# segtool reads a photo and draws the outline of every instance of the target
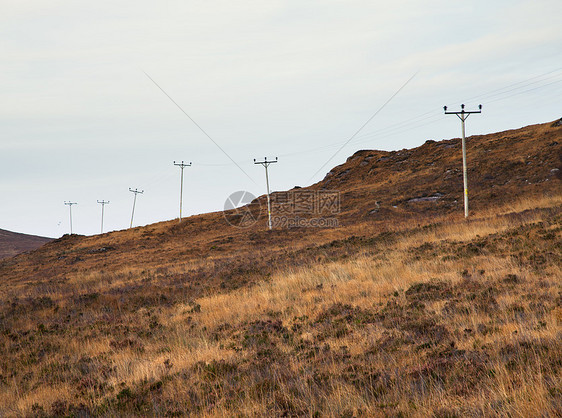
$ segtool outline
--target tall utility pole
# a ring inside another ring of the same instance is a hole
[[[140,191],[137,189],[135,189],[129,188],[129,191],[133,193],[134,193],[134,200],[133,204],[131,220],[130,224],[130,228],[132,228],[133,222],[134,213],[135,209],[137,194],[143,194],[144,192],[144,190]]]
[[[174,160],[174,165],[180,167],[181,171],[180,195],[180,205],[179,220],[181,223],[182,217],[182,212],[183,192],[183,171],[185,167],[189,167],[193,164],[190,162],[189,164],[185,163],[182,159],[181,163],[176,163]]]
[[[254,163],[257,164],[261,164],[265,169],[266,178],[267,196],[268,219],[268,227],[270,231],[272,228],[271,212],[270,199],[270,192],[268,174],[268,168],[270,164],[276,163],[278,162],[278,158],[276,157],[274,161],[268,161],[266,156],[263,161],[256,161],[256,159],[254,159]]]
[[[468,193],[467,170],[466,154],[465,135],[465,121],[470,114],[477,113],[481,113],[482,105],[478,105],[479,111],[465,111],[465,105],[462,103],[460,112],[453,112],[447,111],[447,106],[443,106],[445,114],[454,114],[458,116],[461,121],[462,129],[462,151],[463,167],[464,203],[464,210],[465,218],[468,218],[469,214],[468,199]]]
[[[64,204],[69,206],[70,222],[70,232],[71,236],[73,234],[72,227],[72,209],[71,211],[72,205],[76,205],[78,203],[69,201],[64,201]]]
[[[101,222],[101,232],[103,235],[103,231],[104,215],[104,207],[105,205],[111,203],[108,201],[101,200],[103,201],[96,200],[98,201],[96,202],[102,205]]]

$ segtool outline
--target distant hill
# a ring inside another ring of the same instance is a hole
[[[12,232],[0,229],[0,259],[11,257],[26,251],[34,250],[46,243],[53,240],[50,238],[42,237]]]

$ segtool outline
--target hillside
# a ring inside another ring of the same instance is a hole
[[[562,414],[562,347],[560,336],[562,321],[562,191],[560,182],[562,126],[552,123],[468,138],[471,219],[463,219],[459,139],[428,143],[416,148],[394,152],[359,151],[313,186],[273,194],[274,213],[308,218],[329,217],[338,221],[334,228],[304,227],[267,230],[265,217],[244,229],[230,226],[219,212],[91,237],[65,236],[34,251],[0,261],[3,288],[0,303],[0,416],[174,415],[229,416],[521,416]],[[306,211],[308,195],[317,199],[322,191],[339,193],[339,205]],[[263,196],[249,206],[253,212],[264,206]],[[227,219],[233,223],[243,215],[232,212]]]
[[[23,252],[34,250],[46,243],[51,241],[52,239],[48,238],[12,232],[0,229],[0,259],[14,256]]]
[[[314,189],[331,189],[343,191],[342,203],[343,215],[349,219],[383,219],[387,217],[427,214],[447,214],[462,211],[462,178],[461,139],[457,138],[438,142],[431,140],[416,148],[392,152],[376,151],[358,151],[343,164],[330,171],[323,181],[313,186]],[[560,184],[553,180],[560,178],[562,166],[562,123],[558,121],[493,134],[473,136],[466,138],[470,209],[477,210],[488,208],[492,205],[502,205],[522,197],[533,197],[548,191],[559,191]]]

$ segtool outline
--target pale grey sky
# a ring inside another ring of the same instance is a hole
[[[101,207],[95,200],[111,200],[105,212],[105,230],[128,227],[133,197],[128,187],[146,190],[137,200],[135,225],[142,225],[178,216],[179,172],[172,160],[193,161],[193,166],[185,170],[184,215],[220,210],[229,193],[245,189],[257,195],[265,193],[263,167],[252,165],[252,158],[279,157],[279,163],[271,168],[271,186],[274,191],[312,184],[358,149],[400,149],[419,145],[427,140],[459,137],[459,121],[443,115],[441,106],[484,105],[484,114],[469,118],[466,134],[487,133],[562,118],[562,4],[559,0],[454,2],[448,1],[259,1],[72,1],[0,0],[0,229],[57,237],[68,232],[68,209],[62,201],[74,200],[74,233],[95,234],[99,229]],[[312,176],[354,132],[416,72],[415,78],[316,177]],[[248,179],[143,73],[149,74],[253,179]]]

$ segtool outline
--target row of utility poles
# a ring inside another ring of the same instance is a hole
[[[444,106],[444,110],[445,114],[454,114],[458,116],[461,121],[462,139],[462,153],[463,175],[463,189],[464,211],[465,218],[468,218],[469,214],[468,195],[468,177],[467,172],[466,149],[465,126],[465,122],[469,115],[472,114],[481,113],[482,109],[482,105],[478,105],[478,110],[468,111],[465,110],[465,105],[461,103],[461,111],[448,111],[446,106]],[[265,169],[267,202],[268,224],[268,230],[272,229],[271,207],[270,200],[270,193],[268,169],[270,165],[278,162],[278,158],[275,156],[275,160],[267,160],[267,156],[261,161],[254,160],[254,164],[262,165]],[[177,164],[174,160],[174,165],[181,167],[180,196],[180,212],[179,219],[181,223],[182,215],[183,177],[183,169],[192,165],[192,163],[187,164],[183,161]]]
[[[258,164],[262,165],[265,169],[266,180],[266,184],[268,215],[268,227],[271,231],[272,227],[271,213],[270,196],[270,192],[268,170],[269,165],[279,162],[277,157],[273,160],[268,161],[266,156],[263,161],[258,161],[254,158],[254,164]],[[177,163],[174,160],[174,165],[180,167],[181,171],[180,176],[180,199],[179,218],[180,223],[182,219],[183,190],[183,180],[184,168],[193,166],[191,162],[185,163],[182,159],[181,163]]]
[[[138,189],[129,188],[129,191],[134,193],[134,198],[131,219],[130,224],[130,228],[132,228],[137,194],[141,194],[144,193],[144,190],[139,191]],[[97,204],[101,204],[101,226],[100,233],[104,234],[103,233],[104,217],[104,212],[105,206],[111,202],[109,201],[101,200],[97,200]],[[78,204],[77,202],[65,201],[64,204],[69,206],[70,226],[70,234],[73,235],[72,214],[72,206]]]
[[[466,153],[465,120],[472,114],[482,113],[482,105],[478,105],[478,110],[469,111],[465,110],[465,105],[461,104],[461,111],[448,111],[447,105],[443,107],[445,114],[454,114],[461,120],[462,142],[463,187],[464,215],[467,219],[469,215],[468,192],[468,182]],[[272,229],[269,179],[268,168],[270,165],[279,162],[277,157],[273,160],[268,160],[266,156],[261,162],[254,159],[254,164],[262,165],[265,169],[267,203],[268,225],[268,230]],[[175,161],[172,163],[180,168],[180,189],[179,212],[179,221],[181,222],[182,218],[183,196],[184,168],[193,166],[191,162],[187,163],[182,160],[180,163]],[[132,229],[137,196],[145,191],[141,190],[129,188],[129,191],[133,193],[134,197],[130,225]],[[64,204],[69,206],[70,224],[70,233],[73,234],[72,225],[72,206],[78,203],[70,201],[65,201]],[[102,211],[101,216],[101,233],[103,233],[104,211],[105,205],[111,202],[103,200],[96,202],[101,204]]]
[[[461,121],[462,140],[462,154],[463,176],[463,187],[464,215],[467,219],[469,215],[468,192],[468,177],[467,170],[466,149],[465,122],[470,114],[482,113],[482,105],[478,105],[478,110],[469,111],[465,110],[465,105],[461,103],[461,111],[448,111],[447,105],[443,107],[445,114],[454,114],[458,116]],[[273,160],[268,161],[266,156],[263,161],[258,161],[254,158],[254,164],[261,164],[265,169],[266,182],[267,200],[268,222],[268,230],[272,229],[271,211],[270,200],[270,192],[268,170],[269,165],[279,162],[278,161],[277,157]],[[180,220],[181,218],[181,202],[180,204]]]
[[[65,201],[64,204],[68,206],[69,206],[70,224],[70,234],[72,235],[73,232],[72,227],[72,207],[73,205],[77,205],[77,202]],[[105,205],[111,203],[108,201],[101,200],[103,201],[96,200],[98,201],[96,202],[102,205],[101,226],[101,233],[103,233],[104,209]]]
[[[263,161],[257,161],[254,158],[254,163],[264,165],[266,176],[267,196],[268,218],[268,227],[271,231],[272,227],[271,215],[270,194],[268,168],[270,164],[279,162],[276,156],[275,160],[268,161],[265,157]],[[175,161],[172,163],[180,168],[180,191],[179,214],[179,221],[181,222],[182,218],[183,198],[184,168],[193,166],[191,162],[187,163],[182,160],[180,163]],[[137,196],[139,194],[143,194],[145,190],[141,190],[129,188],[129,191],[133,193],[134,197],[131,217],[129,229],[131,227],[132,229]],[[111,202],[109,201],[101,200],[97,200],[97,204],[101,204],[101,227],[100,231],[103,235],[104,215],[104,207]],[[72,218],[72,206],[77,204],[77,202],[68,201],[64,201],[65,205],[69,206],[70,228],[70,234],[72,235],[73,231]]]

